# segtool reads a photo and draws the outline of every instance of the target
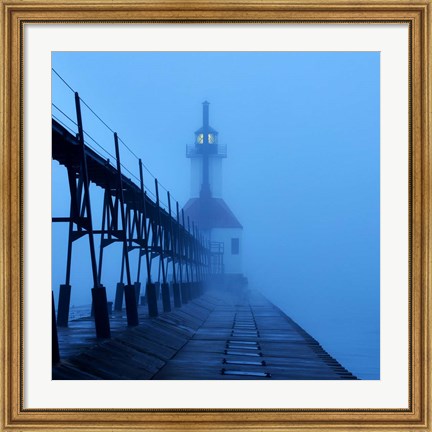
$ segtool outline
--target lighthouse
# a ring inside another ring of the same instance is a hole
[[[224,281],[225,285],[230,286],[246,283],[242,269],[242,251],[243,247],[242,240],[243,227],[222,197],[222,160],[227,157],[227,146],[220,143],[218,133],[209,123],[209,104],[206,100],[203,104],[203,112],[202,127],[195,131],[193,144],[186,147],[186,155],[191,161],[191,196],[184,208],[185,214],[198,225],[210,241],[211,252],[211,271],[213,275]]]

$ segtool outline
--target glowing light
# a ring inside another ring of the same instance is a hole
[[[208,135],[208,143],[210,144],[214,144],[215,142],[215,138],[214,134],[210,133]],[[198,134],[197,137],[197,143],[199,144],[203,144],[204,140],[204,135],[202,134]]]

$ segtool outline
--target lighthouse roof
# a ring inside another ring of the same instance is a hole
[[[217,131],[213,128],[210,126],[207,127],[208,133],[218,134],[218,131]],[[204,127],[200,127],[199,129],[195,131],[195,134],[198,134],[203,133]]]
[[[218,198],[208,197],[204,198],[193,198],[188,201],[184,207],[185,216],[186,215],[193,221],[198,224],[200,229],[225,228],[242,228],[242,226],[234,214],[222,198]]]

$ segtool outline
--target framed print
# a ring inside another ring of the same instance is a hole
[[[3,60],[2,89],[1,263],[2,349],[2,430],[263,430],[431,430],[430,419],[430,165],[430,1],[397,4],[379,1],[298,3],[256,2],[79,2],[2,1]]]

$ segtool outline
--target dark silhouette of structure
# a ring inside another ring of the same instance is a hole
[[[117,132],[113,134],[116,152],[115,166],[85,144],[81,112],[81,98],[75,92],[75,102],[78,132],[75,136],[54,118],[52,125],[52,157],[66,168],[69,182],[70,202],[70,212],[68,216],[52,218],[53,223],[68,223],[69,228],[65,284],[60,286],[57,326],[67,327],[69,318],[71,262],[73,243],[84,236],[88,236],[93,281],[92,294],[92,309],[97,338],[111,338],[106,290],[102,282],[104,249],[117,241],[122,244],[120,281],[117,285],[115,309],[121,310],[124,295],[128,326],[137,326],[139,322],[137,310],[140,289],[141,261],[144,256],[147,278],[145,294],[149,316],[158,316],[157,287],[152,281],[151,271],[153,262],[157,258],[162,279],[161,287],[163,311],[168,313],[171,309],[170,290],[167,278],[169,266],[172,273],[174,306],[179,307],[202,292],[203,286],[209,267],[209,246],[203,235],[188,218],[186,223],[184,213],[180,213],[176,202],[176,216],[172,214],[170,193],[167,193],[168,211],[160,206],[158,182],[155,178],[155,201],[149,197],[144,187],[143,168],[139,159],[140,185],[123,175]],[[90,181],[104,190],[104,195],[101,228],[96,230],[91,210]],[[134,280],[130,269],[129,254],[133,249],[139,249],[138,272]],[[95,238],[98,234],[101,238],[99,254],[96,257]],[[56,329],[53,325],[53,346],[56,350],[55,335]]]

